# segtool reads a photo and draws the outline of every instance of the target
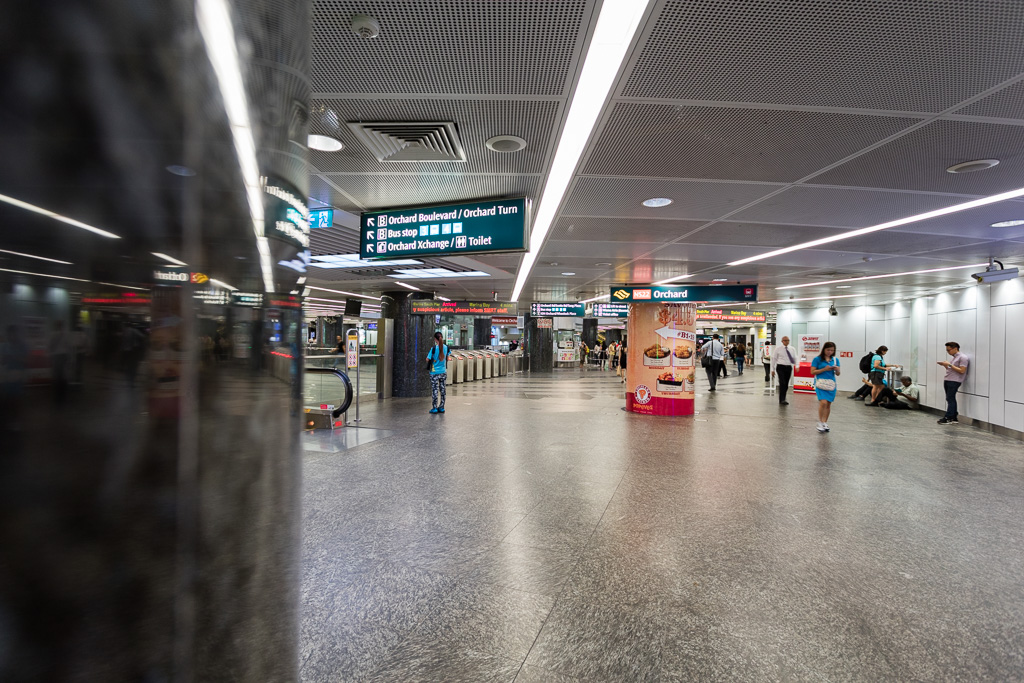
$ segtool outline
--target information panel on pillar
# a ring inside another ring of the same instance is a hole
[[[527,252],[530,203],[524,198],[487,200],[430,207],[419,207],[367,212],[361,215],[360,253],[361,259],[379,259],[410,256],[460,255],[491,253]]]
[[[534,317],[584,317],[585,313],[585,305],[578,303],[552,303],[546,302],[538,303],[531,303],[530,309],[531,309],[530,315]]]

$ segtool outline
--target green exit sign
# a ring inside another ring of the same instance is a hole
[[[361,218],[360,253],[362,259],[388,259],[411,256],[459,255],[508,252],[526,252],[528,243],[529,203],[525,198],[490,200],[439,206],[390,210],[364,213]]]

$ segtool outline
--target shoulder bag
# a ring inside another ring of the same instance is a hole
[[[815,385],[816,388],[827,392],[835,391],[837,387],[836,383],[834,379],[822,378],[820,376],[816,378]],[[818,366],[821,367],[832,367],[831,363],[826,366]]]

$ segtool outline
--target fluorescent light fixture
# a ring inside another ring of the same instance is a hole
[[[269,245],[265,233],[265,219],[263,201],[263,191],[256,152],[256,147],[242,74],[237,42],[229,8],[225,0],[196,0],[196,21],[215,74],[232,134],[235,149],[245,189],[258,250],[265,291],[269,293],[274,291],[273,268]]]
[[[602,4],[593,35],[568,112],[542,195],[530,240],[530,249],[521,261],[511,299],[512,303],[517,301],[548,234],[599,115],[650,0],[605,0]]]
[[[337,268],[380,268],[405,265],[421,265],[421,261],[413,259],[383,260],[361,260],[358,254],[333,254],[326,255],[311,256],[311,266],[324,269]]]
[[[72,265],[71,262],[23,253],[19,252],[2,249],[0,249],[0,253],[4,253],[18,256],[28,258],[61,264]]]
[[[445,268],[435,268],[431,269],[399,269],[393,274],[387,276],[393,278],[418,279],[450,278],[471,277],[490,277],[488,273],[479,271],[457,272],[449,270]]]
[[[381,297],[376,297],[339,290],[330,289],[311,285],[306,285],[306,288],[310,290],[324,291],[343,295],[368,299],[375,301],[379,301]]]
[[[652,283],[654,286],[667,284],[688,278],[693,276],[692,274],[685,274],[687,275],[682,275]]]
[[[436,295],[435,298],[444,301],[449,302],[452,300],[448,298],[443,296]]]
[[[713,282],[725,282],[729,280],[726,278],[716,278],[711,281]]]
[[[5,195],[0,194],[0,201],[68,224],[77,227],[81,228],[108,238],[120,239],[120,236],[115,234],[78,221],[37,206],[16,199]]]
[[[865,295],[859,294],[851,294],[849,295],[837,295],[813,297],[804,298],[782,299],[755,302],[758,304],[775,303],[784,303],[833,299],[850,298],[862,297]]]
[[[338,151],[344,148],[343,143],[336,139],[328,136],[313,134],[309,134],[307,143],[309,148],[321,151],[332,152]]]
[[[573,276],[577,274],[574,272],[564,272],[560,274],[564,276]]]
[[[28,275],[56,279],[84,282],[91,282],[90,280],[64,276],[59,276],[27,271],[0,268],[0,272],[5,272]]]
[[[769,258],[791,252],[814,247],[895,227],[992,204],[1024,196],[1024,187],[1018,189],[947,207],[848,232],[811,241],[732,262],[726,265],[733,266],[740,265]]]
[[[217,279],[210,278],[209,282],[211,283],[233,291],[238,291],[238,288],[237,288]]]
[[[1024,225],[1024,220],[1005,220],[1007,221],[1002,221],[991,224],[991,227],[999,228],[1021,226],[1019,225]]]
[[[970,269],[987,266],[987,263],[976,264],[937,268],[914,271],[902,272],[833,280],[780,287],[774,288],[777,290],[784,290],[849,282],[855,282],[893,277],[913,275],[964,269]]]
[[[307,278],[305,277],[307,276],[303,276],[297,279],[296,283],[297,285],[301,285],[305,283]]]
[[[606,299],[610,299],[610,292],[609,294],[605,294],[588,299],[582,300],[577,303],[589,303]]]
[[[95,282],[97,284],[119,288],[140,291],[148,291],[146,288],[140,287],[129,286],[120,284],[104,282]]]
[[[396,281],[395,285],[396,284],[397,284],[406,288],[417,291],[422,291],[417,287],[404,283],[405,282]]]
[[[648,199],[642,202],[643,205],[647,207],[656,208],[664,207],[673,203],[673,200],[669,198],[654,198]]]
[[[165,254],[156,252],[151,252],[153,255],[177,266],[187,266],[187,263],[184,262]]]
[[[839,285],[835,288],[838,289],[852,288],[852,285]]]
[[[313,297],[306,297],[305,300],[308,301],[312,301],[325,302],[344,306],[344,300],[335,300]]]

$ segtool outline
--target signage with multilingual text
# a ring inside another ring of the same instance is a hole
[[[429,300],[414,300],[410,302],[412,314],[420,314],[439,315],[443,314],[488,316],[497,315],[517,315],[517,304],[508,302],[472,302]]]
[[[529,205],[525,198],[489,200],[423,208],[412,208],[364,213],[361,218],[360,253],[362,259],[382,259],[413,256],[452,255],[526,251],[528,243]]]
[[[593,315],[596,317],[627,317],[629,310],[628,304],[616,303],[595,303],[593,306]]]
[[[710,320],[728,322],[742,322],[765,323],[765,313],[760,311],[733,310],[723,309],[697,309],[697,320]]]
[[[531,303],[530,310],[531,317],[583,317],[585,314],[585,305],[580,303],[554,303],[541,302],[537,303]]]

